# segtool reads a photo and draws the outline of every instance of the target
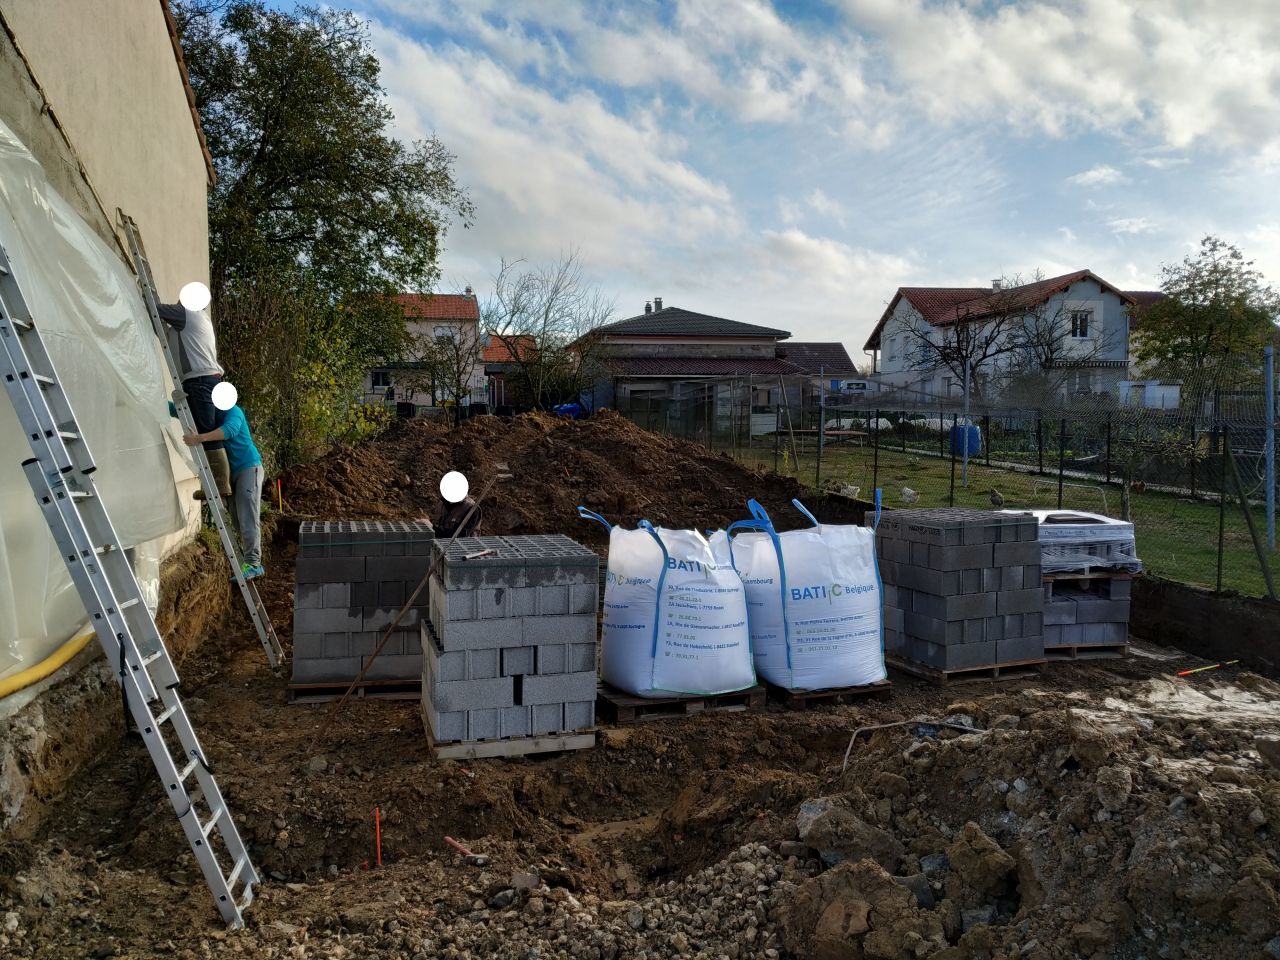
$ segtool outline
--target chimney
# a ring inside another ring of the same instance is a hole
[[[660,311],[663,309],[662,302],[662,298],[656,296],[653,301],[655,311]]]
[[[991,281],[991,286],[993,291],[998,291],[1002,290],[1003,282],[1002,278],[996,278]]]
[[[465,288],[464,295],[469,296],[474,296],[474,294],[471,286],[468,284]]]
[[[645,301],[644,312],[646,315],[651,314],[653,310],[651,302]]]

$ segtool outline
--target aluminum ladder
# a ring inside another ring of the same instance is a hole
[[[242,557],[228,523],[228,518],[205,452],[202,446],[189,447],[194,459],[210,513],[233,571],[233,575],[272,670],[278,672],[284,655],[268,613],[253,582],[244,578],[242,571]],[[139,283],[155,334],[159,339],[174,389],[172,397],[184,433],[195,432],[196,425],[183,389],[180,368],[172,352],[158,309],[158,297],[152,273],[136,223],[122,211],[118,212],[134,263]]]
[[[243,924],[242,911],[252,902],[255,885],[260,882],[180,699],[179,678],[93,480],[95,464],[4,250],[0,247],[0,375],[34,455],[21,465],[110,664],[115,668],[126,706],[140,733],[225,922],[235,929]]]

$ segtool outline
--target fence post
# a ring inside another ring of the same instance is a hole
[[[1036,426],[1037,460],[1038,475],[1044,475],[1043,452],[1043,421],[1039,411],[1037,411]]]
[[[1106,425],[1106,462],[1105,466],[1106,472],[1106,483],[1110,484],[1112,480],[1112,419],[1110,411],[1107,416]]]
[[[951,446],[951,463],[949,493],[949,506],[954,507],[955,503],[955,499],[956,453],[954,439],[955,431],[957,424],[957,417],[953,412],[953,424],[951,434],[952,441]],[[940,418],[940,428],[942,423]]]
[[[985,462],[986,467],[990,467],[990,453],[991,443],[990,420],[990,415],[986,414],[983,418],[983,446]]]
[[[1195,501],[1197,494],[1197,434],[1195,420],[1190,421],[1190,491],[1191,499]]]
[[[779,458],[781,435],[780,437],[781,415],[780,408],[775,408],[775,428],[774,435],[775,439],[774,450],[774,472],[776,475],[779,471]]]
[[[1065,446],[1066,422],[1065,418],[1060,418],[1059,441],[1058,489],[1057,504],[1057,509],[1062,509],[1063,505],[1063,499],[1065,456]]]
[[[1226,463],[1225,450],[1227,442],[1227,428],[1224,424],[1220,431],[1215,423],[1214,432],[1215,436],[1213,448],[1219,455],[1219,482],[1220,488],[1217,549],[1216,592],[1221,593],[1223,588],[1223,562],[1225,527],[1226,477]],[[1217,445],[1220,437],[1222,444],[1221,448]]]
[[[944,410],[940,409],[938,421],[940,437],[939,440],[939,457],[945,456],[945,442],[944,415]]]
[[[872,433],[873,457],[873,479],[872,490],[878,489],[878,439],[880,416],[880,411],[878,408],[874,411],[875,415],[875,420],[874,429]]]
[[[1267,344],[1264,351],[1264,371],[1265,377],[1264,388],[1265,444],[1265,470],[1266,494],[1265,498],[1267,546],[1271,551],[1276,551],[1276,449],[1275,424],[1276,396],[1274,362],[1274,346]]]
[[[825,445],[825,383],[823,367],[820,367],[819,378],[819,393],[817,435],[817,450],[815,468],[815,490],[819,490],[821,486],[821,468]]]

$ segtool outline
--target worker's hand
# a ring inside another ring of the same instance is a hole
[[[194,432],[184,434],[183,439],[188,446],[192,446],[199,445],[202,441],[201,434]]]

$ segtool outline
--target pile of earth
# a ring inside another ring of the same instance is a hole
[[[316,462],[290,469],[281,478],[289,515],[305,519],[401,519],[432,516],[440,501],[437,484],[445,472],[458,469],[468,477],[474,494],[482,490],[505,463],[512,478],[495,484],[482,507],[481,534],[517,534],[562,531],[587,542],[602,544],[606,538],[602,527],[579,519],[575,508],[583,504],[615,523],[633,524],[642,517],[662,526],[701,529],[722,526],[747,516],[747,500],[754,498],[765,504],[783,529],[804,521],[788,503],[802,494],[802,486],[792,478],[757,471],[695,443],[649,432],[609,410],[577,422],[533,412],[513,418],[474,417],[454,429],[438,421],[419,419],[397,421],[384,432],[356,445],[337,449]],[[857,522],[849,508],[822,502],[813,507],[825,521]]]
[[[1275,737],[1277,685],[1246,673],[1235,682],[1206,690],[1155,679],[1135,690],[1132,699],[1095,702],[1067,695],[1001,696],[950,704],[947,720],[978,731],[969,733],[926,721],[890,728],[855,750],[837,790],[801,803],[794,823],[796,840],[830,868],[802,884],[779,920],[783,943],[792,955],[828,960],[923,957],[935,960],[1055,960],[1068,957],[1125,958],[1280,957],[1280,741]]]

